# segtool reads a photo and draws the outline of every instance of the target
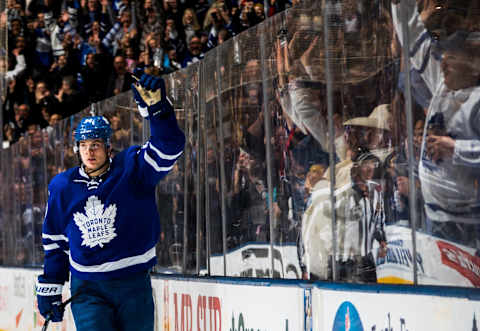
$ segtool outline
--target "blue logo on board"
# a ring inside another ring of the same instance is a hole
[[[340,306],[337,311],[334,321],[332,331],[364,331],[364,329],[359,315],[357,310],[353,304],[348,301],[344,301]]]

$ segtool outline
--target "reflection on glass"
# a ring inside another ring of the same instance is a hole
[[[184,156],[156,190],[163,231],[157,249],[159,272],[194,273],[208,269],[211,275],[223,275],[225,264],[227,276],[302,278],[367,283],[412,283],[415,264],[419,284],[480,286],[478,278],[471,273],[479,268],[478,258],[480,245],[479,130],[480,33],[479,2],[471,0],[395,0],[389,1],[327,0],[298,6],[267,21],[263,27],[249,30],[216,49],[206,59],[168,77],[169,95],[186,126],[187,146]],[[58,172],[79,164],[71,143],[72,129],[83,115],[77,115],[41,133],[33,133],[2,153],[2,194],[1,215],[6,230],[1,240],[2,263],[13,265],[34,264],[41,260],[38,237],[46,185]],[[132,144],[143,144],[149,128],[137,113],[130,95],[125,94],[98,104],[98,110],[109,118],[114,132],[112,146],[116,152]],[[407,131],[407,89],[411,88],[412,142]],[[417,242],[412,242],[412,227],[416,229]],[[267,179],[267,164],[271,165],[271,179]],[[328,135],[329,122],[334,128],[333,136]],[[403,33],[402,25],[409,30],[409,40]],[[327,82],[327,67],[332,80]],[[327,97],[333,102],[328,110]],[[260,57],[261,46],[266,58]],[[265,115],[271,122],[265,126]],[[272,149],[267,156],[267,143]]]
[[[394,180],[388,177],[385,167],[386,162],[394,157],[396,151],[393,138],[391,106],[398,63],[393,56],[390,44],[393,35],[392,22],[386,7],[381,4],[359,1],[326,1],[323,16],[327,20],[315,31],[314,16],[302,13],[297,20],[293,19],[288,29],[292,36],[289,43],[278,42],[276,47],[280,103],[290,121],[294,123],[296,132],[290,135],[307,145],[308,154],[292,147],[292,169],[296,168],[304,182],[297,186],[303,189],[304,199],[296,199],[301,217],[301,229],[298,250],[304,278],[317,279],[332,279],[335,273],[335,280],[354,282],[377,282],[377,259],[384,258],[388,249],[388,238],[385,231],[385,224],[395,224],[395,212],[391,212],[390,200]],[[332,118],[327,119],[326,69],[327,65],[331,75]],[[327,133],[327,121],[331,121],[336,134],[331,138]],[[330,183],[330,175],[334,170],[335,186]],[[328,153],[333,154],[334,165],[330,165]],[[335,153],[329,150],[329,140],[335,147]],[[331,194],[335,197],[336,202],[332,211]],[[333,273],[332,258],[337,268]],[[333,247],[332,232],[337,246]],[[396,164],[390,162],[392,167],[396,169]],[[332,231],[333,220],[336,228]]]

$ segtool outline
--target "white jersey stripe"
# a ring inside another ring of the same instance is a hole
[[[63,235],[51,235],[43,233],[42,234],[42,238],[44,239],[48,239],[56,241],[62,240],[67,242],[69,241],[67,237]]]
[[[85,266],[73,261],[72,257],[69,258],[71,266],[76,270],[80,272],[96,273],[99,272],[108,272],[117,270],[129,267],[135,265],[145,263],[149,261],[156,256],[155,250],[155,246],[143,254],[139,255],[125,258],[115,261],[108,262],[98,265]]]
[[[149,114],[148,113],[148,108],[146,107],[142,107],[139,105],[137,105],[137,107],[142,117],[147,118]]]
[[[144,153],[144,158],[147,163],[153,167],[155,171],[159,172],[163,172],[170,171],[173,167],[173,165],[168,167],[161,167],[149,156],[147,152]]]
[[[178,158],[183,152],[183,150],[178,153],[179,154],[174,155],[170,155],[162,153],[161,151],[152,144],[149,142],[147,147],[150,147],[160,158],[168,160],[174,160]]]
[[[58,244],[54,243],[53,244],[45,245],[43,245],[43,248],[45,251],[52,250],[56,249],[60,247]]]

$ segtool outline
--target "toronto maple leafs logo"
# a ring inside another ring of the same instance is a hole
[[[114,226],[117,208],[115,204],[110,205],[104,211],[104,206],[97,196],[93,195],[88,198],[85,208],[85,214],[78,212],[73,215],[75,223],[82,232],[82,246],[87,246],[92,248],[98,245],[101,247],[117,236]]]

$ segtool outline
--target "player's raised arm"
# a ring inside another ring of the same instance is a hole
[[[132,91],[140,113],[145,118],[150,120],[151,137],[147,143],[141,148],[138,159],[141,172],[139,177],[146,183],[150,183],[154,184],[164,176],[173,168],[175,162],[182,153],[185,143],[185,137],[177,122],[172,104],[167,98],[165,84],[164,80],[160,77],[145,74],[141,74],[136,83],[132,84]]]

